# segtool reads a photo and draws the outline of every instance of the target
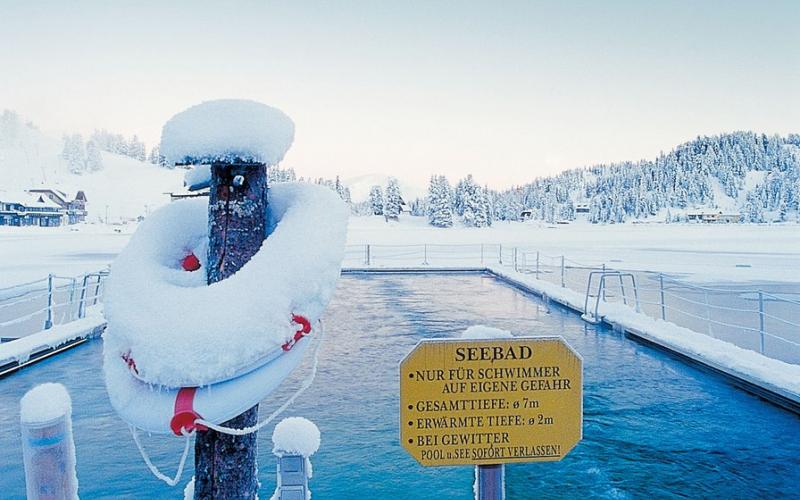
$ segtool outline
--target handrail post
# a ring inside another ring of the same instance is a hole
[[[763,292],[760,290],[758,291],[759,305],[759,321],[760,343],[760,353],[763,354],[765,353],[765,309]]]
[[[68,304],[68,314],[71,321],[76,319],[72,312],[74,312],[72,308],[75,299],[77,284],[77,278],[75,277],[70,278],[71,282],[69,298]]]
[[[482,242],[480,245],[480,262],[482,266],[484,263],[484,245]]]
[[[502,244],[499,244],[499,264],[502,265],[503,263],[503,261],[502,256],[503,258]]]
[[[604,263],[602,263],[602,273],[605,274],[606,272],[606,264]],[[605,290],[603,290],[603,296],[602,298],[604,302],[606,299],[605,294]]]
[[[536,253],[536,260],[535,277],[537,280],[540,279],[540,253],[538,250]]]
[[[587,281],[587,286],[584,304],[584,308],[583,315],[586,316],[588,315],[589,300],[591,288],[591,286],[595,272],[590,271]]]
[[[561,257],[561,287],[564,288],[565,286],[565,257],[563,254]]]
[[[85,317],[85,305],[86,291],[88,284],[88,274],[85,273],[83,277],[78,308],[78,319],[81,319]]]
[[[371,245],[367,244],[365,246],[365,262],[368,267],[370,264],[370,246]]]
[[[424,258],[423,265],[428,265],[428,248],[427,249],[428,245],[426,244],[424,244]]]
[[[514,247],[512,254],[513,267],[515,272],[518,272],[518,248]]]
[[[664,288],[663,273],[659,273],[659,280],[660,296],[661,318],[662,320],[666,320],[665,294]]]
[[[594,319],[598,322],[600,317],[599,314],[599,306],[601,295],[603,295],[602,291],[605,286],[605,280],[606,276],[604,273],[600,278],[599,285],[599,289],[595,304]]]
[[[97,282],[95,286],[95,290],[93,300],[93,305],[96,305],[98,302],[100,291],[102,276],[100,273],[97,273]]]
[[[51,272],[48,276],[48,288],[47,311],[47,317],[44,326],[45,331],[53,327],[53,322],[53,275]]]

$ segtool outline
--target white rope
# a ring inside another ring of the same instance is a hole
[[[174,478],[170,478],[161,472],[152,462],[139,440],[138,431],[135,427],[130,426],[131,433],[134,441],[142,457],[150,471],[154,476],[172,487],[176,486],[180,480],[185,464],[188,455],[191,435],[183,427],[180,432],[185,438],[185,445],[178,467],[176,474]]]
[[[257,431],[268,424],[278,416],[300,396],[312,384],[316,374],[318,365],[318,357],[323,338],[324,328],[321,319],[318,325],[320,325],[317,344],[314,351],[312,369],[310,374],[303,382],[298,390],[283,404],[268,417],[264,420],[253,426],[240,429],[230,428],[217,425],[202,419],[196,419],[195,423],[224,434],[235,435],[246,435]],[[181,428],[181,433],[185,438],[185,446],[174,478],[170,478],[161,472],[153,463],[139,440],[138,430],[130,425],[131,434],[139,452],[149,470],[154,476],[172,487],[176,486],[180,480],[188,456],[191,434],[187,432],[185,428]]]
[[[317,344],[314,351],[312,368],[310,373],[302,383],[299,389],[286,401],[277,409],[265,419],[252,426],[239,429],[221,426],[202,419],[195,420],[195,423],[224,434],[240,436],[256,432],[268,424],[278,416],[287,408],[307,389],[312,385],[317,371],[319,351],[323,341],[324,328],[321,319],[319,322],[320,327],[319,331]]]

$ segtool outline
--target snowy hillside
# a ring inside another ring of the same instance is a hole
[[[516,220],[523,209],[529,209],[531,217],[551,222],[576,219],[576,205],[585,205],[588,210],[587,219],[592,222],[622,222],[635,219],[686,220],[687,213],[701,210],[740,213],[745,222],[782,221],[795,218],[800,207],[800,135],[792,134],[786,137],[762,135],[751,132],[735,132],[716,136],[704,136],[683,144],[653,160],[617,163],[567,171],[556,176],[539,179],[523,186],[494,194],[495,219]]]
[[[46,187],[58,189],[71,195],[81,189],[87,197],[88,223],[106,219],[106,206],[110,223],[138,217],[169,201],[165,192],[179,190],[182,185],[182,171],[167,169],[129,157],[100,151],[101,165],[100,170],[88,171],[78,174],[71,171],[67,161],[62,156],[64,140],[45,135],[31,124],[24,124],[12,113],[4,113],[0,132],[0,190],[20,191],[38,187]]]

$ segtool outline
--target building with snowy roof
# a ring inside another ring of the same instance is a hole
[[[69,195],[63,191],[56,189],[47,187],[28,189],[29,193],[41,194],[46,196],[53,202],[57,204],[66,212],[67,224],[74,224],[85,221],[86,215],[86,204],[87,200],[84,191],[80,190],[73,195]]]
[[[17,226],[35,226],[50,227],[62,225],[67,217],[67,211],[58,204],[45,195],[40,193],[0,191],[0,225]]]
[[[692,222],[715,223],[738,223],[742,221],[742,216],[738,213],[725,213],[721,211],[710,211],[700,210],[698,211],[691,211],[687,213],[687,220]]]

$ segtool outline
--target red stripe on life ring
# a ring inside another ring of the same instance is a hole
[[[170,422],[170,428],[176,435],[181,436],[184,428],[187,432],[198,431],[204,431],[209,430],[205,426],[195,423],[196,419],[203,418],[193,409],[193,401],[197,387],[184,387],[179,390],[175,400],[174,409],[174,414]]]
[[[282,349],[285,351],[289,351],[294,345],[298,341],[310,333],[312,328],[309,320],[305,317],[297,314],[292,314],[292,321],[300,325],[301,329],[296,331],[292,339],[291,339],[282,345]]]

